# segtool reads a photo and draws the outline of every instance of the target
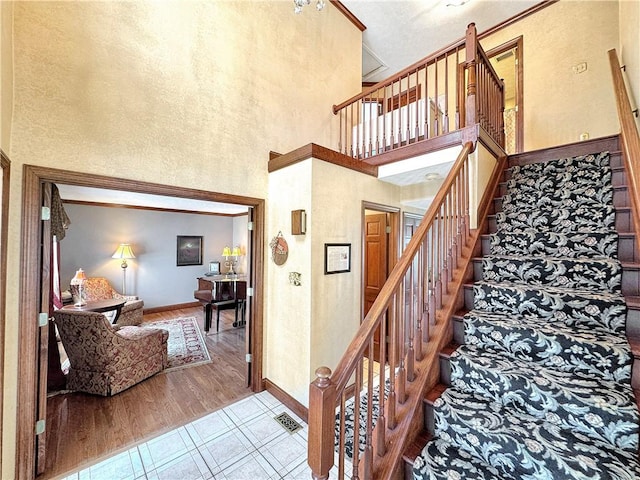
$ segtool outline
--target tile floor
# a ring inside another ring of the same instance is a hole
[[[268,392],[264,391],[125,451],[97,464],[62,478],[66,480],[198,480],[202,479],[227,480],[284,480],[311,479],[311,473],[306,460],[308,427],[303,421]],[[285,411],[304,427],[293,434],[284,429],[273,417]],[[337,470],[335,466],[329,477],[337,479]]]

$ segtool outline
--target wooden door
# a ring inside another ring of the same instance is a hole
[[[374,214],[365,214],[365,221],[364,249],[365,255],[364,288],[364,310],[363,315],[366,315],[373,304],[386,280],[388,273],[387,269],[388,261],[387,254],[388,250],[387,217],[387,213],[378,213]],[[380,331],[378,330],[374,337],[374,356],[375,360],[380,361]]]
[[[38,330],[39,334],[38,365],[38,378],[36,432],[36,474],[41,474],[45,471],[46,457],[46,410],[47,398],[48,364],[49,322],[51,298],[51,250],[52,244],[51,227],[49,219],[41,221],[40,265],[41,279],[39,309],[40,315],[46,315],[46,322],[41,322]],[[42,185],[42,206],[50,212],[52,185],[47,182]]]

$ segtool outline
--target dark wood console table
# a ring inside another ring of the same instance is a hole
[[[198,289],[194,291],[194,298],[198,300],[203,304],[205,311],[205,332],[208,332],[211,326],[212,316],[212,310],[215,309],[217,313],[216,324],[216,331],[219,331],[220,310],[234,308],[235,310],[235,320],[232,326],[236,327],[245,325],[246,301],[246,293],[247,285],[246,281],[243,277],[235,275],[217,275],[213,276],[208,276],[198,277]]]
[[[81,306],[77,306],[72,304],[62,307],[61,310],[80,311],[89,311],[102,313],[115,310],[115,315],[112,321],[112,324],[116,324],[121,312],[122,308],[126,302],[126,299],[107,299],[105,300],[100,300],[92,302],[88,302]]]

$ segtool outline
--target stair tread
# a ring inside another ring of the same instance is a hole
[[[555,428],[545,420],[521,413],[515,414],[509,408],[478,395],[449,388],[436,403],[436,436],[454,442],[475,456],[489,455],[485,462],[493,465],[508,477],[547,478],[557,478],[553,474],[560,465],[564,478],[612,478],[605,475],[613,472],[627,472],[622,478],[632,479],[640,475],[640,466],[636,452],[630,452],[616,448],[604,442],[589,438],[571,430]],[[487,445],[491,445],[491,449],[483,449]],[[507,460],[503,464],[499,458]]]

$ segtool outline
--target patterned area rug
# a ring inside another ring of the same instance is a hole
[[[169,331],[168,348],[168,355],[169,367],[164,370],[163,373],[183,368],[209,363],[211,360],[195,317],[180,318],[147,323],[142,325],[147,328],[161,328]]]

